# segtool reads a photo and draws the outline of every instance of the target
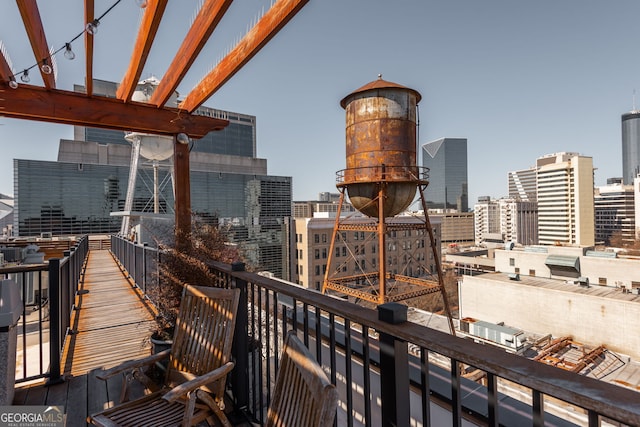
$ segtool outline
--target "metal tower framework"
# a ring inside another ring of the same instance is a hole
[[[379,215],[365,222],[355,222],[349,217],[340,217],[348,183],[338,182],[337,187],[340,193],[340,199],[330,245],[327,267],[325,272],[322,290],[323,294],[330,290],[337,293],[378,304],[400,301],[438,292],[440,291],[451,334],[455,334],[451,311],[444,285],[444,277],[436,239],[429,218],[424,193],[429,181],[418,179],[414,181],[417,186],[424,216],[416,216],[422,221],[411,224],[394,221],[394,217],[384,218],[384,202],[387,198],[388,181],[377,182],[378,194],[370,203],[377,204]],[[426,267],[429,247],[433,253],[437,276],[437,281],[419,277],[414,277],[404,274],[395,274],[387,271],[387,238],[391,232],[422,230],[429,236],[429,245],[415,245],[409,254],[423,273],[430,273],[430,269]],[[357,248],[347,242],[341,234],[346,231],[355,231],[369,233],[364,242],[376,239],[379,244],[377,268],[364,268],[357,258]],[[339,265],[334,266],[335,247],[338,241],[346,246],[349,257]],[[343,265],[351,260],[355,261],[358,273],[351,275],[341,275]]]

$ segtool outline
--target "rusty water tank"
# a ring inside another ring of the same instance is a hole
[[[416,142],[416,108],[421,96],[417,91],[385,80],[379,79],[369,83],[353,92],[341,100],[340,104],[346,111],[346,169],[338,173],[338,187],[346,187],[351,204],[362,213],[371,217],[379,217],[377,198],[383,185],[386,196],[383,207],[384,217],[391,217],[405,210],[413,201],[420,178],[417,165]]]

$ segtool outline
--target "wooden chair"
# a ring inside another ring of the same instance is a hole
[[[183,292],[172,348],[144,359],[128,362],[103,372],[98,378],[105,379],[122,372],[125,376],[125,385],[133,372],[141,373],[144,366],[149,366],[168,356],[169,360],[163,386],[161,390],[88,417],[91,423],[101,426],[158,426],[195,425],[206,419],[212,422],[212,414],[216,415],[225,426],[232,426],[224,414],[224,393],[226,377],[234,365],[230,358],[240,291],[235,289],[189,286]]]
[[[273,397],[268,410],[266,426],[291,427],[297,426],[314,427],[325,427],[332,426],[335,418],[338,401],[338,394],[335,386],[331,384],[326,375],[311,353],[298,338],[294,333],[289,333],[286,337]]]

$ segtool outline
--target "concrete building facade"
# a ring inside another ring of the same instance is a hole
[[[294,261],[295,265],[292,270],[296,278],[292,281],[310,289],[321,290],[327,266],[332,235],[335,222],[335,215],[326,214],[310,218],[295,218],[292,232],[295,236]],[[402,274],[414,277],[420,277],[436,272],[435,260],[430,249],[424,260],[421,255],[416,255],[416,250],[429,247],[429,235],[423,230],[409,230],[400,232],[392,232],[387,238],[387,272],[394,274]],[[334,267],[339,269],[345,275],[360,273],[360,269],[356,265],[356,261],[365,272],[367,268],[376,269],[379,256],[378,240],[371,238],[371,234],[363,231],[344,231],[334,249]],[[439,248],[440,246],[440,219],[429,216]],[[394,222],[407,221],[413,223],[425,223],[417,218],[408,215],[393,217]],[[358,218],[354,217],[349,222],[371,222],[371,219],[363,217]],[[422,266],[426,266],[427,271],[421,271]]]
[[[537,168],[532,167],[524,170],[512,171],[508,173],[508,190],[509,198],[517,200],[534,202],[537,201]]]
[[[516,243],[524,245],[537,244],[538,220],[537,202],[506,198],[495,200],[483,196],[474,207],[475,221],[475,245],[482,245],[488,236],[500,235],[503,243]]]
[[[577,153],[562,152],[543,156],[537,160],[538,235],[539,243],[544,245],[567,244],[575,244],[585,246],[592,246],[595,242],[594,205],[594,187],[593,164],[591,157],[582,156]]]
[[[592,346],[603,345],[610,349],[636,358],[640,357],[640,336],[636,333],[640,325],[640,259],[636,257],[625,257],[613,252],[596,251],[592,248],[561,246],[534,246],[509,250],[499,249],[494,250],[495,272],[474,276],[464,276],[459,288],[461,317],[469,317],[495,323],[504,322],[508,325],[541,335],[550,334],[556,337],[571,336],[576,340]]]
[[[625,185],[620,182],[612,182],[605,186],[596,187],[594,196],[595,218],[595,236],[596,242],[611,245],[611,238],[617,235],[620,237],[623,244],[628,244],[633,242],[636,237],[636,226],[635,222],[636,200],[635,193],[633,185]]]
[[[440,224],[440,231],[441,241],[443,245],[458,245],[465,246],[474,244],[474,212],[446,212],[448,213],[434,214],[430,213],[429,217],[431,221],[438,221]]]
[[[497,201],[492,199],[488,196],[484,196],[479,198],[477,203],[474,206],[474,225],[475,245],[481,245],[485,240],[488,235],[501,234],[500,213],[499,205]]]
[[[527,276],[562,280],[574,282],[587,282],[591,285],[608,286],[635,293],[640,287],[640,259],[633,257],[623,257],[612,251],[596,251],[592,247],[560,246],[527,246],[510,250],[495,250],[495,271],[500,272],[517,274],[521,276]]]
[[[612,350],[636,358],[640,358],[640,336],[637,332],[640,327],[640,296],[632,293],[624,293],[617,289],[594,286],[589,287],[566,283],[565,281],[526,276],[520,276],[520,280],[513,280],[505,273],[488,273],[477,276],[465,276],[459,289],[461,317],[469,317],[495,323],[503,322],[508,325],[541,335],[551,334],[555,337],[570,336],[575,340],[594,347],[603,345]]]

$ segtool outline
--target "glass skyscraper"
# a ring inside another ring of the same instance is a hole
[[[633,185],[634,179],[640,172],[640,111],[632,111],[622,115],[622,152],[623,174],[623,184],[628,185]]]
[[[266,160],[256,158],[255,117],[246,115],[203,108],[203,114],[214,113],[228,119],[231,123],[224,131],[212,132],[199,140],[193,141],[190,178],[192,212],[206,222],[225,226],[234,242],[240,244],[249,263],[259,271],[266,270],[283,279],[289,279],[288,246],[288,225],[292,207],[292,178],[267,175]],[[110,233],[119,233],[122,219],[110,213],[124,211],[130,167],[131,147],[123,132],[77,127],[73,130],[77,141],[61,140],[58,161],[14,160],[14,234],[21,236],[37,236],[44,232],[55,236]],[[132,211],[153,213],[153,166],[140,158]],[[170,161],[164,161],[158,169],[158,211],[172,219],[174,203]]]
[[[429,168],[429,184],[425,191],[426,202],[429,209],[444,210],[454,210],[460,212],[468,212],[468,184],[467,161],[467,138],[442,138],[422,145],[422,166]]]

